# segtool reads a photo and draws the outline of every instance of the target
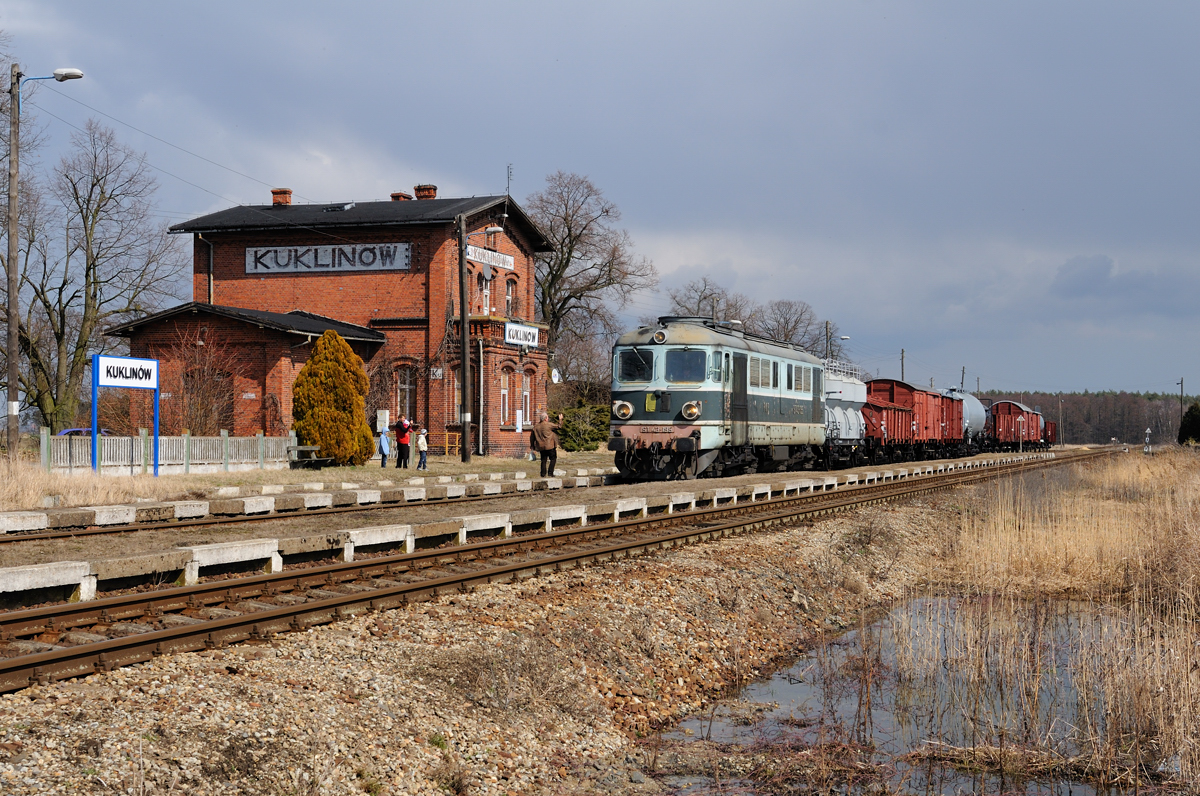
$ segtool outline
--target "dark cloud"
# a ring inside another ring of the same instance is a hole
[[[266,202],[268,187],[285,186],[314,201],[385,199],[388,192],[430,180],[447,193],[480,194],[504,189],[506,164],[515,165],[514,195],[524,198],[558,168],[588,175],[620,206],[637,242],[663,241],[653,252],[673,286],[705,273],[757,299],[792,298],[807,301],[889,362],[900,347],[953,375],[965,363],[1001,381],[1034,373],[1044,387],[1135,388],[1174,368],[1176,340],[1200,335],[1192,298],[1200,293],[1200,192],[1200,104],[1179,101],[1200,93],[1200,5],[1017,0],[999,5],[917,0],[727,4],[715,2],[515,3],[489,14],[468,3],[331,5],[312,1],[241,3],[233,26],[226,8],[143,2],[60,6],[9,0],[0,9],[0,26],[29,74],[78,65],[87,79],[37,88],[28,111],[47,131],[43,162],[53,163],[91,112],[65,98],[77,98],[180,146],[269,183],[265,186],[211,166],[118,124],[117,131],[161,169],[160,213],[172,222],[238,202]],[[733,242],[710,251],[687,242],[712,233]],[[641,296],[632,311],[651,315],[662,296]],[[1115,358],[1132,364],[1119,372],[1102,364]]]

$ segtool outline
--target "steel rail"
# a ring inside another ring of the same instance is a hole
[[[0,535],[0,545],[17,544],[25,542],[76,538],[88,536],[133,533],[143,531],[200,528],[217,525],[243,524],[261,522],[282,521],[299,517],[314,517],[330,515],[446,505],[455,505],[518,498],[524,493],[513,492],[501,494],[424,499],[419,501],[404,501],[310,509],[299,509],[251,515],[236,515],[128,524],[120,525],[75,527],[63,530],[45,531],[16,531]],[[784,473],[763,473],[770,476],[792,474],[800,475],[802,471],[788,471]],[[1064,454],[1071,457],[1079,454]]]
[[[493,564],[480,569],[402,583],[383,579],[372,581],[372,586],[297,604],[274,607],[259,604],[260,610],[117,638],[0,660],[0,693],[20,689],[33,683],[79,676],[147,660],[157,655],[224,645],[334,621],[365,610],[376,611],[438,596],[450,589],[466,591],[477,585],[577,565],[771,527],[803,518],[930,492],[1108,454],[1104,451],[1049,460],[1032,460],[985,470],[957,471],[933,478],[887,484],[885,489],[853,489],[827,494],[830,500],[816,501],[783,497],[761,502],[650,517],[467,545],[448,550],[428,551],[284,573],[168,590],[151,597],[131,594],[86,605],[60,606],[17,612],[6,616],[5,635],[67,630],[71,610],[93,611],[102,622],[116,621],[114,612],[121,603],[132,609],[129,598],[141,597],[141,617],[203,605],[197,594],[241,600],[254,596],[272,597],[292,589],[303,589],[326,583],[334,587],[351,582],[350,571],[367,578],[441,567],[440,560],[451,559],[449,566],[496,555],[474,555],[507,548],[514,553],[537,552],[551,543],[566,544],[600,540],[632,528],[661,531],[663,521],[689,527],[654,535],[637,534],[597,547]],[[704,520],[746,514],[751,516],[712,524]]]
[[[294,589],[304,585],[332,584],[363,577],[365,570],[375,571],[380,566],[403,566],[410,570],[435,565],[437,561],[453,559],[456,564],[493,556],[499,551],[510,549],[520,552],[530,545],[541,546],[604,538],[618,532],[638,532],[691,522],[702,522],[787,506],[844,503],[848,494],[854,502],[863,502],[867,493],[888,497],[908,494],[916,483],[937,483],[953,485],[964,480],[983,480],[998,474],[996,469],[956,471],[942,474],[936,482],[927,479],[887,482],[849,487],[833,492],[806,493],[750,503],[716,506],[669,514],[657,514],[610,523],[577,526],[548,532],[470,543],[447,549],[432,549],[359,560],[317,565],[298,570],[252,576],[108,597],[96,600],[0,612],[0,641],[47,631],[68,629],[101,622],[116,621],[204,604],[262,595],[260,590],[295,581]],[[1041,459],[1001,467],[1041,464]]]

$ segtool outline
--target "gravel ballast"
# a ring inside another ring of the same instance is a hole
[[[863,610],[895,600],[924,576],[944,530],[958,527],[954,509],[970,492],[959,489],[894,505],[871,507],[790,529],[724,540],[515,583],[484,586],[473,592],[222,650],[164,656],[134,667],[0,697],[0,793],[377,793],[381,794],[659,792],[648,748],[639,741],[793,658],[797,651],[850,624]]]

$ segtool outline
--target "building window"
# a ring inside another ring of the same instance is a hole
[[[516,282],[511,281],[506,281],[505,290],[505,317],[511,317],[514,315],[514,310],[515,292]]]
[[[524,421],[527,423],[532,423],[533,419],[531,415],[531,391],[532,375],[527,373],[522,375],[522,394],[521,403]]]
[[[500,421],[501,425],[509,425],[509,390],[510,372],[504,369],[500,375]]]
[[[481,272],[477,277],[477,288],[480,304],[481,314],[490,316],[491,312],[490,302],[491,298],[490,293],[490,281],[485,279]]]
[[[414,368],[407,366],[402,366],[396,371],[397,393],[397,412],[402,416],[410,419],[414,418],[416,411],[416,381]]]

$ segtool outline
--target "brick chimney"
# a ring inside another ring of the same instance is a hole
[[[407,192],[398,191],[390,194],[391,201],[405,201],[412,200],[413,196]]]
[[[437,186],[430,184],[422,184],[414,186],[415,196],[419,200],[435,199],[437,195]]]
[[[271,190],[273,206],[289,206],[291,203],[292,190],[287,188],[279,188]]]

